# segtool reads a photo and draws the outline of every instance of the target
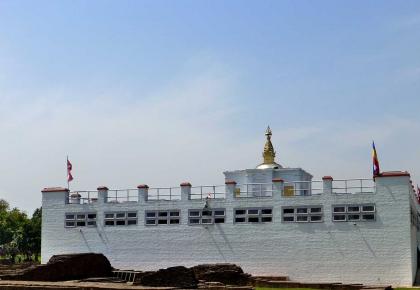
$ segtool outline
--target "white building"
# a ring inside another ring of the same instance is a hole
[[[42,262],[46,263],[53,254],[88,252],[99,252],[106,255],[114,267],[124,269],[152,270],[177,265],[191,266],[203,263],[215,263],[226,262],[239,264],[247,272],[260,275],[288,275],[290,279],[302,282],[331,282],[402,285],[413,285],[417,270],[417,258],[419,209],[408,172],[385,172],[374,179],[337,180],[328,175],[319,181],[312,180],[312,176],[301,168],[285,168],[274,162],[275,153],[270,140],[271,132],[268,128],[263,156],[265,161],[255,169],[250,169],[224,172],[225,184],[221,186],[192,186],[189,182],[173,188],[150,188],[146,185],[140,185],[137,189],[116,190],[100,187],[95,191],[82,191],[70,193],[64,188],[45,188],[42,192]]]

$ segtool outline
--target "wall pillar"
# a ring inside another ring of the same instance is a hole
[[[104,186],[100,186],[97,188],[98,192],[98,202],[99,204],[103,204],[108,202],[108,187]]]
[[[180,184],[181,190],[181,200],[190,200],[191,198],[191,189],[192,185],[188,182],[184,182]]]
[[[231,201],[238,197],[238,193],[236,189],[236,185],[237,185],[236,181],[231,180],[227,180],[225,181],[226,191],[226,199],[227,201]]]
[[[67,188],[57,187],[52,187],[48,188],[44,188],[42,191],[42,205],[47,204],[65,204],[69,203],[69,191]]]
[[[138,190],[138,201],[139,203],[143,201],[148,201],[148,192],[149,186],[145,184],[142,184],[137,186]]]
[[[283,195],[284,184],[284,180],[280,178],[276,178],[272,179],[272,198],[276,200],[280,200],[282,195]]]
[[[333,177],[329,176],[325,176],[322,178],[323,182],[323,193],[328,194],[332,194],[333,192],[333,187],[332,183],[333,181]]]

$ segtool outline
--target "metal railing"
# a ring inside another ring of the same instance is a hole
[[[108,203],[119,203],[134,202],[138,202],[138,189],[122,189],[120,190],[108,190],[108,193],[106,201]]]
[[[324,192],[323,184],[323,180],[313,180],[311,181],[300,181],[288,182],[284,182],[282,196],[307,196],[316,195],[320,194]]]
[[[90,190],[86,191],[74,191],[69,193],[68,202],[70,204],[88,204],[97,202],[98,198],[98,191],[96,190]]]
[[[205,185],[207,186],[197,186],[191,187],[190,199],[220,199],[224,199],[226,196],[225,185],[219,185],[209,186]]]
[[[337,180],[333,180],[332,185],[332,192],[336,194],[369,194],[375,193],[375,184],[373,179],[339,179]]]
[[[235,186],[233,194],[235,198],[267,198],[276,195],[281,195],[285,197],[296,196],[311,196],[323,193],[346,194],[370,194],[375,193],[375,183],[373,179],[361,179],[340,179],[332,180],[332,187],[324,188],[324,181],[319,180],[307,181],[284,182],[282,187],[274,183],[252,183],[238,184]],[[203,186],[195,186],[190,188],[190,194],[189,199],[195,200],[198,199],[225,199],[227,194],[225,185],[207,185]],[[181,187],[160,187],[158,188],[149,188],[147,192],[147,201],[170,200],[181,200]],[[139,202],[139,189],[124,189],[122,190],[108,190],[107,198],[105,202],[112,203]],[[68,201],[71,204],[88,204],[97,202],[98,198],[98,191],[94,190],[88,191],[75,191],[70,193]]]
[[[180,200],[181,198],[181,187],[162,187],[158,188],[149,188],[148,191],[148,196],[147,200],[149,201],[158,200]]]
[[[257,197],[259,198],[268,197],[272,197],[273,195],[273,184],[271,183],[247,183],[245,184],[238,184],[235,189],[234,196],[237,198],[253,198]]]

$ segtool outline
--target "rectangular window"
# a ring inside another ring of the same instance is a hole
[[[271,208],[269,209],[262,209],[261,212],[262,215],[271,215],[272,213],[272,209]]]
[[[105,216],[104,225],[107,226],[120,226],[137,225],[137,220],[138,222],[137,216],[137,212],[107,212],[103,215]]]
[[[374,221],[375,219],[375,214],[363,214],[362,216],[362,220],[365,221]]]
[[[333,214],[333,221],[337,222],[338,221],[346,221],[346,215],[341,214],[339,215],[335,214],[334,216]]]
[[[355,206],[351,205],[353,206],[347,206],[347,212],[360,212],[360,208],[359,206]]]
[[[358,214],[349,214],[348,217],[348,221],[359,221],[360,219],[360,215]]]
[[[305,223],[312,222],[323,222],[323,210],[322,206],[298,206],[294,207],[282,207],[282,221],[290,223],[293,222]]]
[[[190,209],[189,212],[189,224],[192,225],[207,225],[224,223],[225,221],[225,209]]]
[[[234,222],[237,223],[252,223],[250,224],[259,223],[265,223],[272,222],[273,216],[272,212],[272,208],[242,208],[240,209],[235,209],[234,212]]]
[[[322,220],[322,215],[311,215],[310,217],[310,221],[313,222],[321,222]]]
[[[283,210],[283,214],[294,214],[294,210],[296,209],[293,208],[284,208]]]
[[[65,216],[65,227],[84,227],[88,226],[89,227],[96,227],[96,213],[66,213]]]
[[[348,221],[346,222],[367,221],[375,221],[376,217],[376,208],[374,204],[351,204],[349,205],[333,205],[333,211],[332,218],[333,222],[343,222]]]
[[[315,208],[310,208],[310,212],[313,213],[321,213],[322,212],[322,208],[320,207],[313,207]]]
[[[297,214],[307,214],[308,212],[308,208],[304,207],[306,208],[297,208]]]
[[[297,218],[296,221],[299,222],[308,222],[308,216],[306,215],[299,215],[295,218]]]
[[[145,214],[145,225],[175,225],[180,224],[180,210],[155,210],[153,211],[146,211]]]
[[[375,212],[375,206],[373,205],[363,205],[362,208],[362,212]]]
[[[283,221],[286,222],[294,222],[294,216],[283,216]]]
[[[339,207],[335,206],[337,207],[333,207],[333,212],[336,213],[345,213],[346,211],[346,210],[345,206],[337,206]]]
[[[235,215],[245,215],[246,214],[246,210],[242,209],[238,209],[236,210],[235,211]]]

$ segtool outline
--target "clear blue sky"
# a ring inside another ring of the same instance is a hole
[[[158,186],[177,185],[180,181],[189,180],[194,184],[223,183],[222,170],[255,166],[259,163],[265,127],[271,125],[279,162],[287,166],[302,166],[317,176],[331,175],[343,178],[371,175],[370,144],[375,139],[383,170],[407,170],[420,181],[420,1],[34,1],[0,0],[0,132],[3,141],[0,147],[0,196],[29,211],[40,205],[40,189],[45,186],[64,185],[64,156],[69,153],[75,168],[74,188],[94,188],[101,184],[113,187],[134,187],[140,182]]]

